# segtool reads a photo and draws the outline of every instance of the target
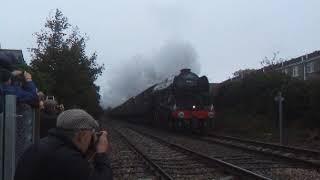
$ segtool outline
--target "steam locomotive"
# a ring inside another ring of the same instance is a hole
[[[164,127],[178,131],[182,131],[186,130],[189,131],[200,130],[200,132],[205,133],[212,125],[215,114],[214,107],[210,99],[209,92],[209,83],[206,76],[199,77],[189,69],[182,69],[179,75],[171,77],[162,82],[152,86],[136,96],[131,98],[119,106],[112,109],[110,113],[111,116],[121,118],[127,118],[135,123],[142,123],[142,122]]]

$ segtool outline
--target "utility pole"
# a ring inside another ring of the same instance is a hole
[[[283,92],[279,91],[277,96],[276,96],[274,100],[278,102],[279,104],[279,113],[278,111],[279,117],[278,116],[279,120],[279,128],[280,144],[283,145],[288,143],[285,140],[285,134],[283,124],[283,104],[284,98],[282,97],[282,93]]]

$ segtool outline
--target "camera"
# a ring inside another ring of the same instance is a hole
[[[22,85],[25,81],[25,79],[24,75],[25,71],[22,71],[16,74],[13,74],[12,78],[11,79],[13,83],[20,83],[18,84],[22,83]]]
[[[95,133],[96,139],[96,143],[95,141],[96,145],[98,141],[103,133],[101,132],[97,132]]]
[[[55,100],[55,97],[53,96],[48,96],[47,95],[46,100]]]
[[[88,149],[89,151],[93,151],[96,152],[96,147],[98,142],[100,138],[103,133],[101,132],[96,132],[96,134],[95,132],[93,136],[92,136],[90,144]]]

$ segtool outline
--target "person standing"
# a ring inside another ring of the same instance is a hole
[[[22,156],[18,163],[15,175],[15,180],[58,180],[107,180],[112,179],[112,170],[108,156],[109,148],[109,144],[106,131],[99,132],[99,138],[96,132],[99,127],[98,123],[93,117],[83,110],[79,109],[72,109],[62,112],[57,119],[56,128],[49,131],[48,137],[41,139],[39,143],[29,147]],[[88,152],[94,152],[92,164],[88,161],[89,156]]]
[[[43,138],[47,136],[50,129],[55,128],[58,115],[56,107],[57,103],[55,100],[45,100],[44,103],[44,109],[40,110],[40,138]]]
[[[5,69],[1,69],[0,71],[1,77],[1,88],[2,92],[4,95],[8,94],[12,95],[16,95],[18,103],[22,103],[31,104],[38,100],[38,96],[36,91],[36,87],[33,81],[32,82],[32,77],[30,73],[24,71],[24,72],[16,70],[16,71],[11,72]],[[23,77],[23,81],[24,81],[23,85],[21,85],[22,82],[17,83],[12,81],[12,78],[19,76]]]

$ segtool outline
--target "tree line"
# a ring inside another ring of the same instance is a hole
[[[243,78],[235,80],[229,80],[222,83],[217,94],[215,95],[214,100],[218,114],[217,124],[220,128],[227,127],[258,131],[264,131],[268,132],[272,129],[276,129],[278,125],[278,108],[277,103],[274,98],[280,90],[285,98],[284,103],[284,120],[286,127],[303,128],[309,129],[320,127],[320,113],[318,109],[320,105],[320,82],[317,80],[307,80],[307,81],[296,79],[279,72],[268,72],[256,71],[245,75]]]

